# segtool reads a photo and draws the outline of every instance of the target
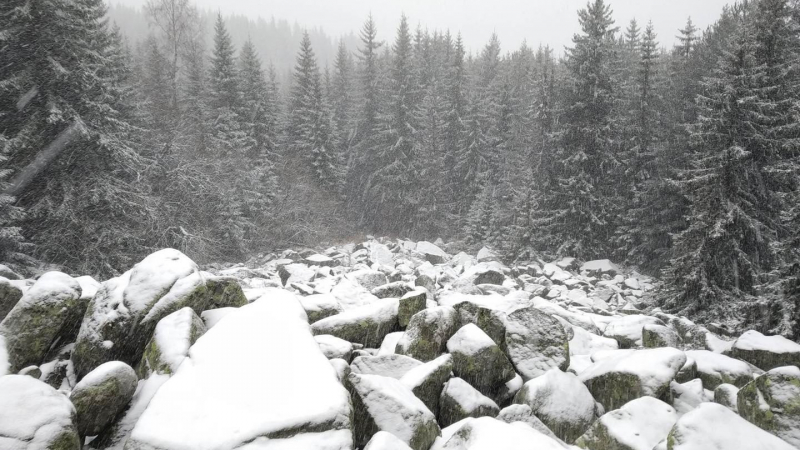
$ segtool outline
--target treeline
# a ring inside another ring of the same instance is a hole
[[[196,9],[186,0],[152,0],[146,8],[155,33],[144,41],[128,45],[105,21],[102,0],[10,0],[0,5],[0,131],[5,170],[0,175],[12,185],[0,199],[0,261],[25,253],[84,272],[109,274],[126,268],[154,247],[175,247],[202,261],[236,260],[286,244],[312,244],[362,233],[457,240],[468,246],[491,245],[512,261],[569,254],[583,259],[612,258],[664,276],[670,290],[664,306],[710,320],[758,323],[762,329],[790,334],[800,311],[798,181],[798,72],[800,9],[794,0],[763,0],[740,3],[725,9],[717,23],[702,33],[688,20],[672,49],[662,49],[654,28],[633,22],[620,30],[603,0],[593,0],[579,14],[581,29],[563,58],[557,59],[551,49],[523,47],[503,55],[497,35],[476,55],[467,55],[459,35],[410,28],[404,16],[392,42],[382,42],[371,18],[363,26],[357,53],[342,44],[332,67],[320,67],[307,34],[302,40],[290,85],[280,88],[275,72],[259,58],[252,41],[236,49],[221,17],[217,20],[213,42],[206,48]],[[17,180],[69,126],[78,130],[58,154],[27,184]]]

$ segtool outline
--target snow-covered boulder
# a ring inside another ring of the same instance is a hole
[[[563,327],[559,321],[533,307],[517,309],[504,317],[505,331],[504,348],[510,360],[519,374],[526,380],[538,377],[552,368],[567,369],[569,365],[569,346],[567,337]]]
[[[288,448],[317,448],[301,447],[302,442],[315,441],[349,434],[351,410],[349,396],[311,334],[302,309],[294,295],[284,291],[270,293],[230,314],[205,334],[192,346],[189,356],[170,379],[160,387],[139,419],[126,445],[127,449],[170,450],[194,450],[236,448],[252,442],[254,446],[260,441],[279,438],[295,441]]]
[[[373,265],[388,267],[394,268],[394,263],[393,254],[386,245],[375,242],[371,242],[368,244],[369,258]]]
[[[76,415],[74,407],[67,397],[50,386],[27,375],[8,375],[0,377],[0,448],[11,450],[81,450],[81,442],[75,425]]]
[[[453,371],[455,375],[462,378],[481,392],[491,398],[496,398],[497,394],[502,390],[506,382],[512,380],[515,376],[514,368],[506,356],[490,337],[474,324],[467,324],[458,330],[447,342],[447,348],[453,357]]]
[[[703,403],[695,409],[681,417],[673,427],[667,438],[666,450],[708,450],[712,449],[729,450],[796,450],[794,446],[748,422],[724,406],[714,403]]]
[[[438,416],[440,425],[445,427],[468,417],[472,417],[476,418],[485,416],[494,417],[499,413],[499,408],[495,402],[482,394],[468,383],[460,378],[456,377],[450,379],[445,385],[441,394],[440,407]]]
[[[594,276],[598,276],[606,274],[612,277],[616,275],[619,271],[619,267],[608,259],[601,260],[595,260],[586,262],[580,266],[579,271],[588,275]]]
[[[590,355],[598,351],[607,350],[618,350],[618,343],[615,339],[607,338],[591,333],[578,326],[572,326],[573,336],[569,341],[570,361],[572,362],[574,356],[579,355]]]
[[[384,376],[351,373],[347,380],[353,392],[354,430],[355,442],[357,446],[363,446],[379,431],[386,431],[394,435],[415,450],[427,450],[440,433],[440,429],[432,412],[413,394],[411,390],[398,380]]]
[[[515,397],[514,402],[520,404],[528,405],[536,416],[552,430],[558,437],[566,442],[571,443],[585,432],[594,421],[596,417],[595,411],[596,407],[594,398],[584,384],[573,374],[565,373],[558,369],[552,369],[542,375],[525,383]]]
[[[304,296],[299,298],[300,302],[308,317],[310,323],[316,322],[327,317],[333,316],[342,312],[342,308],[335,296],[331,294],[314,294],[312,295]]]
[[[456,331],[458,319],[456,311],[451,306],[439,306],[425,309],[415,314],[411,319],[404,334],[397,344],[396,353],[410,356],[421,361],[431,361],[446,351],[447,342]]]
[[[378,298],[400,298],[409,292],[413,291],[413,287],[409,285],[409,283],[402,281],[395,281],[374,288],[369,292]]]
[[[200,316],[204,323],[207,329],[209,329],[217,324],[221,320],[226,316],[238,308],[232,307],[224,307],[220,308],[210,309],[202,312]],[[252,300],[254,300],[259,297],[257,297]]]
[[[361,269],[348,273],[346,276],[347,278],[355,281],[359,285],[368,291],[388,283],[389,282],[387,276],[382,272],[376,270],[366,269]]]
[[[478,262],[488,262],[497,261],[498,259],[496,255],[493,251],[488,248],[484,246],[478,252],[476,256]]]
[[[714,391],[714,396],[713,398],[714,402],[727,407],[733,411],[738,412],[737,398],[739,390],[736,386],[729,384],[719,384]]]
[[[137,370],[140,378],[146,378],[154,372],[170,375],[174,373],[189,353],[190,348],[206,331],[205,324],[190,307],[185,307],[161,319],[156,326],[153,336],[147,345]]]
[[[314,338],[319,345],[322,352],[328,359],[342,359],[346,361],[350,361],[353,350],[353,344],[345,340],[329,335],[318,335]]]
[[[671,348],[658,348],[641,350],[619,350],[610,352],[580,373],[579,378],[588,388],[596,400],[602,404],[606,411],[617,409],[629,401],[644,396],[650,396],[663,399],[669,394],[669,385],[686,361],[684,352]],[[598,358],[597,353],[592,359]]]
[[[642,332],[642,343],[645,348],[674,347],[678,347],[679,337],[675,331],[667,326],[650,323],[646,323],[643,327]]]
[[[487,450],[491,449],[516,450],[563,450],[562,445],[557,441],[521,422],[507,423],[488,417],[475,418],[465,420],[457,429],[441,448],[443,450]]]
[[[740,389],[737,395],[738,412],[744,418],[763,429],[775,434],[794,446],[800,448],[800,369],[796,366],[785,366],[772,369]]]
[[[769,370],[778,367],[790,365],[800,366],[800,344],[792,341],[782,336],[766,336],[754,330],[750,330],[741,335],[732,345],[731,356],[748,362],[763,370]]]
[[[660,442],[666,438],[678,418],[675,408],[657,399],[645,396],[627,403],[619,409],[611,411],[600,417],[583,436],[576,441],[577,446],[591,450],[652,450]]]
[[[78,379],[104,362],[118,360],[134,366],[138,363],[159,321],[164,317],[184,307],[191,307],[198,315],[207,309],[242,306],[248,302],[236,278],[214,276],[198,270],[197,265],[182,253],[173,249],[164,249],[149,255],[123,275],[104,282],[89,305],[78,335],[73,360]]]
[[[373,436],[364,448],[364,450],[411,450],[411,447],[394,435],[385,431],[379,431]]]
[[[428,294],[425,290],[419,289],[406,293],[400,297],[398,312],[398,321],[401,328],[406,328],[414,315],[424,310],[427,306]]]
[[[61,272],[49,272],[42,275],[30,289],[26,291],[22,297],[0,323],[0,335],[4,336],[9,365],[8,373],[16,373],[27,366],[40,364],[52,346],[58,342],[66,343],[71,342],[87,304],[81,297],[81,287],[77,280]]]
[[[415,396],[421,400],[431,412],[438,417],[440,398],[444,384],[450,379],[453,366],[453,360],[451,355],[445,354],[433,360],[413,368],[404,374],[399,380],[413,392]]]
[[[620,347],[624,349],[642,345],[642,337],[643,327],[647,324],[665,326],[662,321],[654,317],[636,314],[621,317],[610,322],[606,327],[604,331],[603,336],[617,340]]]
[[[23,291],[8,279],[0,276],[0,323],[4,319],[22,297]]]
[[[498,414],[496,419],[508,423],[520,422],[525,424],[545,435],[563,444],[564,448],[568,446],[549,429],[533,412],[530,406],[523,404],[512,404],[501,410]]]
[[[137,387],[138,378],[134,370],[126,364],[118,361],[111,361],[103,364],[94,369],[81,380],[71,392],[70,397],[77,413],[77,429],[82,436],[95,436],[105,429],[120,413],[124,411],[133,397]]]
[[[329,267],[333,267],[339,265],[340,261],[332,258],[328,256],[320,254],[315,254],[308,256],[304,259],[305,263],[311,266]]]
[[[303,263],[294,263],[292,264],[278,265],[278,273],[283,286],[290,286],[294,283],[304,284],[313,280],[318,272]]]
[[[442,264],[449,259],[449,255],[435,244],[425,241],[419,241],[416,245],[416,251],[424,256],[426,260],[432,264]]]
[[[384,338],[379,348],[376,356],[380,356],[384,355],[395,354],[397,345],[402,338],[405,333],[406,332],[400,331],[387,334]]]
[[[347,310],[339,314],[322,319],[312,324],[312,330],[315,335],[329,334],[354,343],[358,343],[373,348],[380,346],[385,336],[398,328],[398,312],[399,302],[397,298],[379,299],[366,305]]]
[[[461,297],[468,297],[463,301],[459,301],[452,306],[457,312],[459,327],[471,323],[476,325],[483,331],[497,344],[502,347],[505,341],[505,332],[504,313],[497,309],[503,298],[497,295],[477,296],[473,297],[464,295]],[[449,302],[453,299],[454,295],[442,297]]]
[[[670,390],[672,401],[672,405],[681,416],[694,409],[702,403],[710,401],[714,398],[706,394],[702,380],[698,379],[694,379],[683,383],[679,383],[674,381],[670,382]]]
[[[360,356],[355,358],[351,364],[351,373],[377,375],[398,379],[414,368],[423,364],[420,361],[404,355],[392,354],[393,355],[375,356]]]
[[[705,350],[690,350],[685,352],[687,357],[690,358],[696,362],[696,371],[697,375],[703,382],[704,388],[713,390],[719,385],[725,383],[732,384],[740,388],[753,380],[754,375],[763,373],[761,370],[743,361],[720,354]]]

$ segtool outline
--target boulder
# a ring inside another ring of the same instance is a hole
[[[563,372],[558,369],[552,369],[542,375],[525,383],[521,390],[515,396],[514,403],[528,405],[533,413],[537,417],[562,440],[570,444],[585,432],[595,419],[595,401],[588,389],[575,375]]]
[[[787,339],[782,336],[766,336],[754,330],[751,330],[746,332],[733,343],[731,351],[731,356],[748,362],[763,370],[769,370],[778,367],[790,365],[800,366],[800,344]]]
[[[41,364],[48,351],[60,342],[64,344],[71,341],[86,307],[86,302],[81,299],[81,288],[77,280],[61,272],[49,272],[42,275],[36,282],[21,298],[0,324],[0,335],[4,336],[9,365],[9,373],[15,373],[28,366]]]
[[[449,259],[449,255],[436,245],[432,243],[425,241],[421,241],[416,244],[416,251],[424,256],[426,260],[432,264],[442,264]]]
[[[703,403],[693,410],[679,418],[666,439],[666,450],[708,450],[712,449],[729,450],[791,450],[796,448],[783,440],[753,425],[724,406],[714,403]]]
[[[352,373],[376,375],[398,379],[414,368],[423,364],[420,361],[404,355],[392,354],[394,355],[376,356],[360,356],[355,358],[350,366]]]
[[[670,382],[670,391],[672,399],[672,404],[680,416],[694,409],[702,403],[712,400],[707,396],[701,379],[694,379],[683,383],[678,383],[674,381]]]
[[[610,352],[580,373],[579,378],[587,387],[595,399],[602,404],[606,411],[617,409],[630,401],[643,396],[650,396],[664,400],[668,399],[670,383],[687,360],[684,352],[671,348],[658,348],[641,350],[619,350]]]
[[[487,396],[494,399],[503,388],[506,382],[512,380],[515,376],[514,368],[506,356],[490,337],[474,324],[467,324],[458,330],[447,342],[447,348],[453,357],[453,371],[455,375],[463,379]]]
[[[315,339],[324,355],[329,359],[341,359],[347,361],[351,360],[353,349],[353,344],[345,340],[329,335],[316,335]]]
[[[289,286],[295,283],[305,284],[313,280],[317,273],[315,270],[302,263],[294,263],[292,264],[278,265],[278,273],[283,286]]]
[[[202,336],[192,347],[190,354],[175,374],[159,388],[137,422],[125,447],[131,449],[165,450],[179,448],[198,450],[236,448],[270,439],[287,439],[286,448],[327,448],[318,444],[326,439],[352,444],[350,432],[352,411],[348,393],[339,381],[335,370],[323,354],[310,332],[303,309],[294,295],[286,291],[271,291],[255,301],[236,310]]]
[[[492,252],[488,247],[482,247],[478,252],[476,258],[479,263],[484,262],[488,262],[497,261],[498,259],[494,252]]]
[[[720,354],[705,350],[690,350],[685,352],[687,357],[690,358],[696,362],[696,376],[702,380],[703,386],[707,389],[713,390],[719,385],[725,383],[732,384],[740,388],[752,381],[755,375],[763,373],[761,370],[743,361]]]
[[[104,362],[118,360],[133,366],[138,364],[158,322],[171,313],[185,307],[191,307],[198,316],[207,309],[247,305],[247,300],[237,280],[230,277],[218,277],[198,270],[197,265],[182,253],[173,249],[164,249],[149,255],[127,272],[119,277],[105,281],[87,308],[77,339],[73,360],[77,377],[81,378],[87,373]]]
[[[367,347],[374,348],[379,347],[385,336],[398,329],[398,314],[399,300],[395,298],[380,299],[373,303],[347,310],[339,314],[322,319],[312,324],[312,330],[315,335],[329,334],[354,343],[362,344]]]
[[[725,406],[735,412],[738,412],[737,399],[739,390],[736,386],[729,384],[719,384],[714,391],[714,402]]]
[[[346,277],[353,280],[368,291],[383,285],[385,285],[389,282],[386,275],[382,272],[376,270],[366,269],[361,269],[348,273]]]
[[[431,361],[446,351],[447,342],[457,330],[457,319],[456,311],[450,306],[439,306],[433,308],[425,309],[415,314],[410,320],[405,333],[397,344],[396,353],[410,356],[421,361]]]
[[[618,350],[618,343],[615,339],[607,338],[589,332],[578,326],[571,326],[573,333],[573,337],[569,340],[570,361],[574,360],[573,356],[578,355],[590,355],[598,351],[607,350]]]
[[[740,389],[737,395],[737,408],[740,415],[750,422],[771,433],[776,435],[795,447],[800,448],[800,369],[796,366],[786,366],[772,369]]]
[[[386,245],[375,242],[371,242],[368,246],[369,254],[369,258],[372,263],[379,266],[394,267],[393,255]]]
[[[304,259],[305,263],[311,266],[329,267],[333,267],[339,265],[340,261],[332,258],[328,256],[320,254],[314,254],[309,256]]]
[[[569,367],[569,346],[567,336],[561,323],[557,320],[533,307],[529,307],[516,310],[504,317],[505,333],[504,348],[509,359],[517,371],[526,381],[539,376],[553,368],[565,370]]]
[[[400,298],[409,292],[413,291],[413,287],[409,285],[409,283],[402,281],[396,281],[373,288],[370,293],[378,298]]]
[[[400,297],[398,311],[398,320],[400,327],[405,329],[414,315],[426,309],[428,296],[426,292],[422,290],[415,290],[406,293]]]
[[[449,380],[445,385],[441,395],[439,415],[438,415],[440,426],[448,426],[468,417],[472,417],[476,418],[485,416],[494,417],[499,413],[499,408],[495,402],[482,394],[462,379],[456,377]]]
[[[592,276],[608,275],[614,277],[619,271],[619,267],[608,259],[604,259],[602,260],[595,260],[586,262],[580,266],[579,270],[581,273],[585,273]]]
[[[496,419],[508,423],[521,422],[557,441],[563,444],[564,448],[568,445],[562,441],[534,414],[530,406],[523,404],[512,404],[501,410],[498,414]]]
[[[23,294],[21,289],[4,277],[0,277],[0,323],[4,319],[22,297]]]
[[[154,372],[170,375],[175,372],[183,361],[188,356],[190,347],[206,332],[205,324],[190,307],[186,307],[168,315],[159,321],[151,338],[146,347],[137,371],[140,378],[146,378]]]
[[[620,348],[625,349],[643,345],[642,336],[644,326],[647,324],[665,326],[662,321],[654,317],[637,314],[620,317],[610,322],[606,327],[602,336],[617,340]]]
[[[643,397],[627,403],[619,409],[611,411],[605,414],[591,426],[587,432],[576,441],[577,446],[591,450],[652,450],[660,442],[666,438],[678,418],[676,411],[673,407],[657,399],[650,397]]]
[[[503,348],[505,341],[505,316],[503,312],[491,307],[489,302],[481,303],[469,299],[456,303],[452,306],[457,311],[458,325],[459,328],[470,323],[474,324],[487,334],[495,343]],[[498,296],[491,296],[492,300],[502,298]],[[444,297],[449,300],[452,297]],[[491,306],[497,306],[493,303]]]
[[[399,341],[402,339],[405,332],[401,331],[390,333],[385,336],[377,353],[377,356],[387,355],[396,353],[396,347]],[[416,358],[420,360],[422,359]]]
[[[375,375],[351,373],[347,379],[353,393],[354,427],[355,445],[364,446],[378,431],[387,431],[415,450],[428,450],[441,431],[434,415],[412,392],[409,388],[396,379]]]
[[[363,450],[411,450],[411,447],[397,437],[390,433],[385,431],[380,431],[374,434]]]
[[[299,300],[308,317],[309,323],[314,323],[322,319],[338,314],[342,312],[342,308],[335,296],[331,294],[312,294],[314,295],[303,296],[299,298]]]
[[[400,380],[405,386],[412,390],[415,396],[421,400],[431,412],[438,417],[440,397],[444,385],[451,376],[453,365],[452,355],[446,354],[431,361],[415,367],[410,370],[403,375]]]
[[[451,437],[439,448],[443,450],[487,450],[491,449],[514,450],[563,450],[561,443],[521,422],[508,423],[489,417],[482,417],[477,419],[471,418],[466,420],[454,430]]]
[[[75,408],[67,397],[50,386],[29,376],[23,375],[9,375],[0,377],[0,448],[11,450],[81,450],[81,441],[75,424],[76,418]]]
[[[642,343],[645,348],[672,347],[678,347],[679,338],[677,333],[669,327],[650,323],[646,323],[643,327],[642,332]]]
[[[77,413],[77,428],[81,436],[93,436],[97,435],[113,422],[116,417],[126,409],[136,390],[138,380],[135,371],[127,364],[117,361],[111,361],[103,364],[94,369],[81,380],[71,392],[70,397]]]

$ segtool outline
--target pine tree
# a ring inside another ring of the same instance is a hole
[[[444,130],[443,166],[446,171],[446,182],[445,190],[447,198],[448,210],[451,214],[450,221],[461,216],[465,213],[465,203],[462,198],[461,186],[464,180],[460,176],[460,171],[456,169],[466,137],[466,129],[465,124],[469,108],[467,101],[468,82],[465,65],[465,51],[460,33],[456,39],[452,62],[448,68],[446,79],[447,87],[446,108]]]
[[[330,100],[333,119],[333,136],[338,167],[345,170],[352,165],[352,156],[351,148],[353,137],[354,108],[353,89],[353,78],[354,70],[352,57],[346,47],[344,41],[340,41],[334,64],[334,70]],[[339,178],[344,180],[345,174],[340,174]]]

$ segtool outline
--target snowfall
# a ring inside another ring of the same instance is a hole
[[[0,450],[114,449],[119,450],[336,450],[357,449],[380,450],[787,450],[800,448],[800,343],[754,330],[733,331],[721,324],[699,324],[657,308],[654,299],[661,285],[655,280],[607,260],[581,261],[571,258],[505,263],[488,247],[469,255],[452,244],[371,238],[364,242],[319,249],[292,249],[255,258],[245,264],[200,266],[176,249],[154,252],[119,277],[103,281],[51,271],[28,280],[0,264]]]

